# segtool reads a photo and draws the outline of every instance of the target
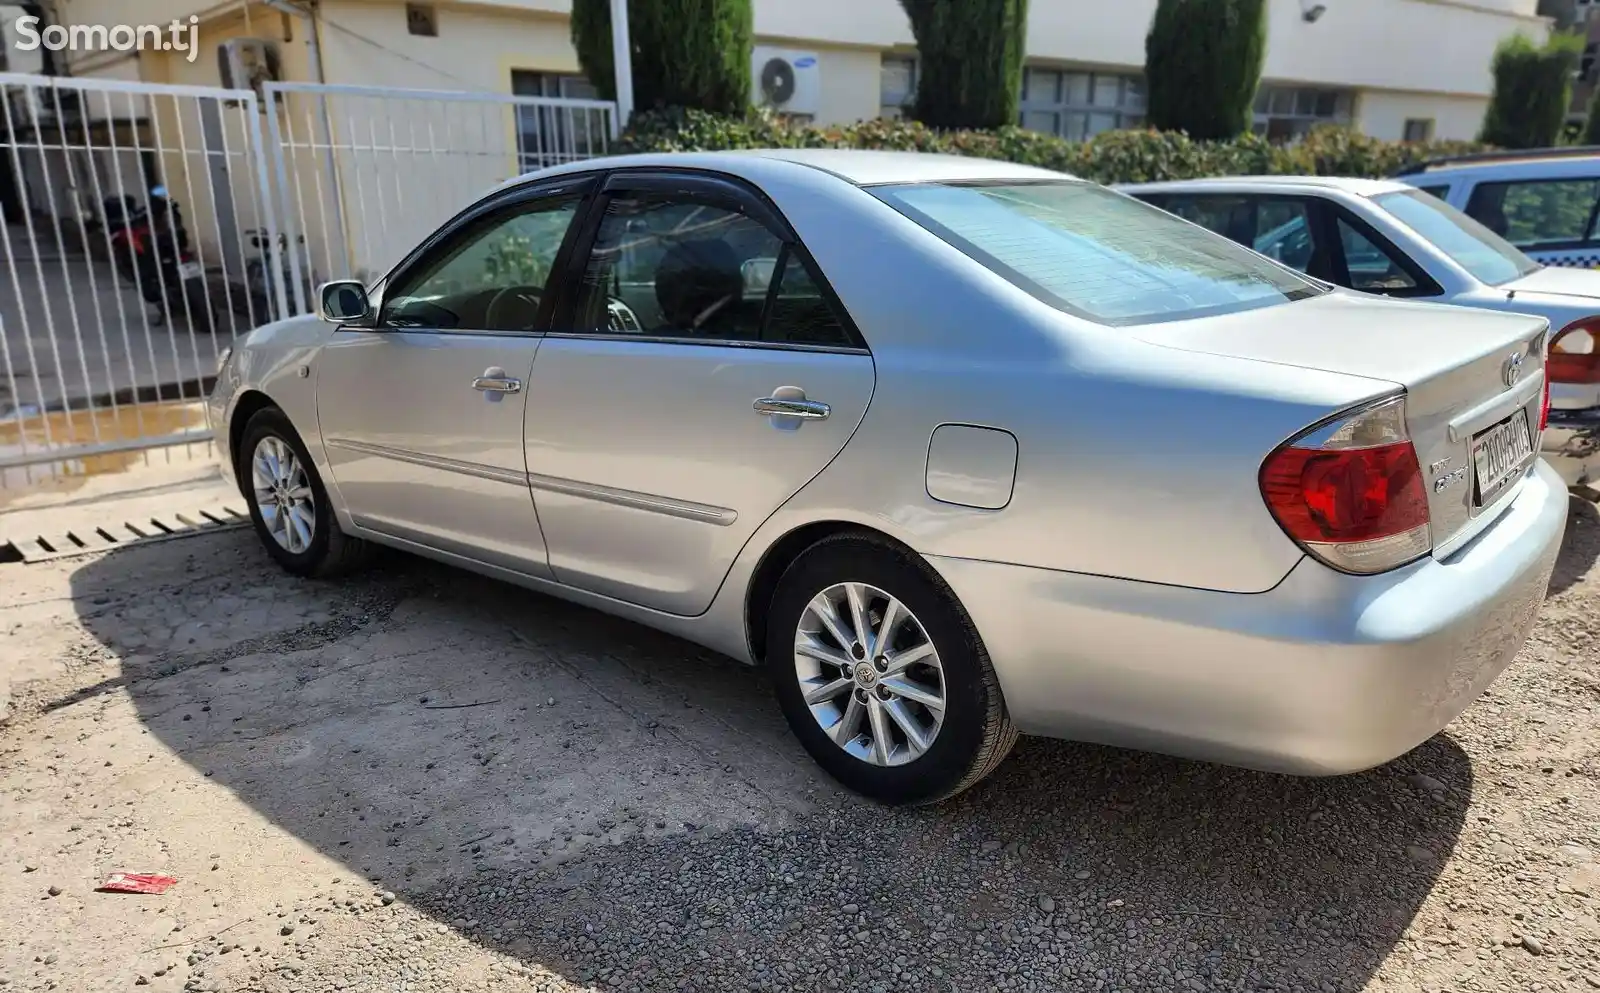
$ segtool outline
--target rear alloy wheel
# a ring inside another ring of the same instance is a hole
[[[793,730],[816,761],[847,787],[889,804],[935,803],[971,786],[995,769],[1013,745],[1017,735],[1007,716],[996,677],[970,620],[938,575],[912,553],[874,536],[846,534],[823,540],[797,558],[781,578],[768,619],[767,659],[780,703]]]
[[[297,575],[325,577],[351,570],[363,563],[370,549],[366,542],[343,534],[334,517],[325,489],[307,450],[285,415],[278,409],[269,407],[256,412],[246,425],[237,454],[240,488],[249,504],[252,521],[267,552],[288,571]]]
[[[938,652],[915,615],[893,596],[868,584],[851,582],[834,585],[813,597],[802,614],[794,645],[794,666],[806,702],[817,723],[840,748],[856,758],[877,766],[901,766],[924,756],[938,736],[946,708],[944,680]]]

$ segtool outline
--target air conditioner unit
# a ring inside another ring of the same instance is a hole
[[[820,67],[816,53],[812,52],[756,46],[752,59],[753,96],[756,103],[789,114],[815,115],[819,110],[821,90]]]
[[[16,27],[16,21],[29,13],[19,6],[0,3],[0,70],[18,73],[43,73],[45,66],[43,45],[31,51],[23,51],[19,46],[21,39]],[[42,21],[35,29],[43,29]]]
[[[223,42],[217,46],[218,65],[223,88],[239,90],[250,89],[261,97],[263,83],[281,80],[281,65],[277,43],[257,38],[234,38]]]

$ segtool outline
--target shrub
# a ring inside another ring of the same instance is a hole
[[[1185,179],[1221,175],[1301,174],[1383,177],[1425,159],[1482,150],[1483,146],[1465,142],[1385,142],[1333,125],[1317,129],[1295,146],[1274,145],[1258,135],[1244,134],[1230,141],[1202,142],[1177,132],[1113,131],[1077,143],[1011,125],[993,130],[939,131],[917,121],[881,119],[849,125],[816,127],[788,126],[769,113],[724,117],[691,110],[675,109],[638,114],[613,149],[619,152],[703,151],[757,148],[829,147],[942,153],[1011,161],[1063,172],[1106,184]]]
[[[1028,0],[900,0],[911,24],[919,56],[919,75],[913,117],[931,126],[943,128],[994,128],[1017,122],[1025,47]]]
[[[634,0],[628,5],[634,105],[639,110],[675,106],[691,107],[724,114],[743,114],[750,104],[753,19],[751,0]],[[572,40],[584,73],[605,100],[616,99],[610,0],[574,0],[571,21]]]
[[[1509,149],[1539,148],[1554,145],[1559,138],[1571,98],[1571,80],[1584,46],[1583,37],[1556,31],[1542,47],[1520,33],[1503,40],[1497,48],[1492,62],[1493,90],[1480,137],[1482,141]]]
[[[1266,0],[1159,0],[1146,40],[1147,118],[1155,128],[1185,132],[1200,140],[1223,140],[1248,132],[1266,51],[1267,21]]]

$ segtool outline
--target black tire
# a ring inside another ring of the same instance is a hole
[[[303,577],[329,578],[358,569],[370,559],[372,547],[368,542],[343,534],[333,514],[325,487],[302,441],[285,414],[276,407],[268,407],[255,412],[247,422],[234,457],[238,484],[249,508],[252,523],[267,552],[288,572]],[[289,447],[303,469],[312,494],[314,517],[309,544],[302,550],[291,550],[274,537],[264,519],[253,481],[252,465],[258,446],[267,438],[276,439]]]
[[[182,320],[192,335],[211,335],[215,330],[208,292],[202,279],[189,281],[178,302]],[[178,322],[174,322],[175,329]]]
[[[995,770],[1014,745],[1018,735],[1008,715],[996,675],[974,625],[948,586],[923,560],[904,548],[869,534],[847,533],[822,540],[801,554],[780,578],[768,613],[766,658],[780,706],[793,731],[820,766],[846,787],[888,805],[934,804],[972,786]],[[826,589],[845,582],[865,583],[895,598],[913,614],[937,652],[943,674],[945,701],[943,722],[926,753],[902,765],[874,765],[847,752],[825,731],[806,703],[794,659],[797,630],[808,602]]]

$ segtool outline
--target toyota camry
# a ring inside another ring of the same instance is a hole
[[[390,545],[654,626],[770,671],[778,705],[804,748],[841,783],[888,803],[933,802],[971,786],[997,767],[1020,733],[1080,739],[1296,774],[1343,774],[1376,766],[1427,740],[1467,707],[1513,659],[1540,609],[1565,525],[1567,488],[1537,456],[1548,412],[1545,318],[1375,298],[1328,286],[1154,207],[1066,175],[1000,162],[910,154],[815,150],[618,157],[573,163],[508,182],[452,218],[373,285],[343,281],[322,288],[320,312],[258,328],[226,357],[210,401],[220,445],[268,554],[298,576],[334,576]]]

